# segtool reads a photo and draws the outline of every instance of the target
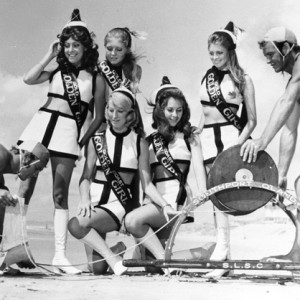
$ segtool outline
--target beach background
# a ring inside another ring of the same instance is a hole
[[[148,112],[146,100],[159,85],[163,76],[167,75],[173,83],[183,90],[191,107],[191,120],[194,125],[198,124],[200,105],[198,92],[202,76],[211,65],[207,51],[207,38],[212,32],[225,26],[230,20],[245,30],[239,42],[237,50],[240,63],[252,78],[255,86],[258,124],[252,136],[258,138],[267,123],[274,103],[283,92],[289,76],[277,74],[266,63],[257,42],[271,26],[285,26],[292,29],[300,39],[299,4],[298,0],[256,0],[252,1],[224,0],[109,0],[50,0],[0,0],[0,32],[2,40],[0,50],[0,142],[8,148],[16,143],[23,129],[37,110],[46,101],[47,83],[36,86],[26,86],[21,78],[32,66],[40,61],[50,44],[68,21],[74,8],[79,8],[82,18],[96,35],[96,40],[99,46],[100,57],[104,59],[103,38],[107,31],[114,27],[126,26],[133,30],[147,31],[148,37],[147,41],[134,40],[133,49],[145,56],[139,61],[144,71],[140,87],[142,92],[138,97],[147,133],[151,133],[151,116]],[[288,294],[291,299],[300,299],[296,294],[297,282],[278,284],[278,276],[292,275],[275,272],[272,279],[221,280],[219,284],[209,283],[199,277],[165,278],[161,276],[142,276],[134,275],[117,278],[113,276],[46,277],[39,269],[29,275],[16,278],[0,277],[0,299],[100,299],[163,299],[167,298],[212,299],[249,299],[255,297],[262,299],[281,299]],[[232,259],[258,259],[268,255],[286,253],[292,245],[295,231],[291,223],[280,210],[269,205],[252,214],[241,217],[230,217],[231,231]],[[53,253],[53,214],[51,169],[49,165],[40,175],[28,212],[27,220],[30,247],[37,262],[50,264]],[[200,246],[208,242],[214,242],[215,234],[212,206],[209,202],[195,211],[195,223],[182,227],[176,241],[176,250]],[[69,196],[70,216],[75,214],[79,198],[78,184],[84,161],[82,157],[74,170]],[[68,255],[73,263],[84,269],[86,261],[82,244],[70,237],[68,245]],[[299,156],[296,151],[288,176],[288,191],[293,194],[293,183],[299,172]],[[274,160],[278,162],[279,134],[266,150]],[[112,245],[121,239],[130,247],[133,241],[125,235],[113,233],[108,238]],[[8,175],[5,180],[13,193],[17,191],[19,183],[15,176]],[[191,186],[195,188],[195,178],[191,175]],[[258,275],[263,275],[263,271],[258,271]]]

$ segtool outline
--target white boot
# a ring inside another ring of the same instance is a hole
[[[108,246],[102,237],[93,229],[91,229],[87,235],[83,238],[79,240],[83,242],[103,256],[113,271],[115,275],[121,275],[127,271],[127,267],[123,266],[122,262],[122,258],[120,256],[116,256]]]
[[[60,209],[55,209],[54,218],[54,225],[55,247],[55,255],[52,262],[54,273],[64,273],[74,275],[82,273],[82,271],[72,266],[68,259],[66,257],[66,248],[67,234],[68,214],[68,210]]]
[[[164,259],[164,255],[165,251],[161,243],[158,238],[154,232],[150,226],[147,232],[144,236],[140,238],[136,238],[136,239],[139,243],[142,242],[142,243],[153,255],[156,259]]]
[[[217,232],[217,241],[216,246],[210,258],[210,260],[220,261],[224,261],[225,260],[230,259],[230,235],[229,220],[229,216],[223,212],[220,211],[216,209]],[[228,271],[229,270],[222,269],[216,269],[204,275],[204,277],[211,278],[219,278],[225,275],[226,272],[226,276]]]
[[[153,255],[156,259],[164,259],[165,250],[164,249],[160,241],[156,235],[151,227],[150,226],[147,232],[144,236],[140,238],[136,238],[137,241],[142,243]],[[171,270],[172,271],[174,270],[172,269],[164,268],[163,270],[165,274],[165,275],[169,275]]]

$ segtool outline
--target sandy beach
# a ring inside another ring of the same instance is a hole
[[[155,299],[213,299],[233,300],[238,299],[282,299],[288,295],[289,299],[300,299],[299,280],[288,271],[257,271],[235,270],[233,276],[212,282],[202,277],[209,270],[186,269],[182,276],[173,275],[169,277],[147,274],[143,268],[132,268],[126,275],[119,277],[110,274],[102,276],[96,276],[86,273],[76,276],[53,276],[50,272],[37,268],[32,270],[22,269],[23,274],[17,277],[5,276],[0,277],[0,300],[10,299],[111,299],[140,300]],[[270,204],[248,215],[237,217],[230,216],[231,232],[231,253],[232,259],[260,259],[267,256],[287,253],[293,244],[295,233],[295,229],[292,223],[279,208],[274,208]],[[41,174],[28,210],[27,225],[30,249],[36,262],[51,271],[51,262],[54,251],[53,228],[53,206],[51,198],[51,184],[48,184],[50,168]],[[207,202],[194,212],[195,222],[181,226],[175,241],[174,251],[200,247],[211,242],[215,242],[215,230],[211,202]],[[80,242],[69,236],[67,248],[67,255],[71,262],[83,271],[87,269],[84,247]],[[78,182],[80,174],[80,164],[72,179],[70,190],[70,216],[76,215],[76,209],[79,198],[78,191]],[[125,259],[131,257],[133,239],[129,236],[117,233],[108,234],[108,244],[113,245],[122,240],[126,244],[128,251],[124,255]],[[7,178],[7,183],[15,193],[18,187],[18,183],[12,175]]]
[[[17,277],[5,276],[0,277],[0,299],[125,299],[186,299],[254,299],[282,299],[288,295],[289,299],[300,299],[299,280],[290,271],[257,271],[235,270],[233,276],[215,281],[210,281],[202,277],[208,270],[186,269],[181,276],[173,275],[169,277],[158,275],[151,275],[146,273],[143,268],[132,268],[126,275],[119,277],[111,274],[96,276],[86,273],[75,276],[54,276],[42,269],[37,268],[33,270],[22,270],[23,274]],[[281,211],[270,208],[264,208],[247,216],[239,217],[231,217],[231,245],[232,259],[259,259],[266,256],[287,253],[293,243],[295,231],[292,224]],[[210,202],[199,211],[195,211],[196,223],[182,225],[175,240],[174,251],[202,246],[209,242],[214,242],[215,230],[212,221],[201,222],[200,218],[210,207]],[[47,226],[28,221],[28,231],[30,248],[37,263],[46,264],[45,268],[51,270],[50,265],[53,253],[53,229],[50,222]],[[82,270],[86,270],[86,259],[83,244],[70,237],[68,243],[68,258]],[[130,258],[132,249],[133,241],[131,237],[117,233],[110,233],[107,241],[112,245],[119,241],[123,241],[129,250],[125,253],[124,258]]]

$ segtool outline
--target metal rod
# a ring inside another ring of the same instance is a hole
[[[258,260],[232,260],[228,261],[192,260],[182,260],[177,259],[167,261],[165,260],[137,260],[131,259],[129,260],[124,260],[123,262],[124,266],[131,267],[140,267],[153,266],[163,268],[169,268],[204,269],[221,269],[260,270],[284,270],[289,271],[296,270],[300,270],[300,262],[262,262]]]

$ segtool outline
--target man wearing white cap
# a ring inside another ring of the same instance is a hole
[[[27,241],[26,235],[25,212],[28,206],[23,203],[22,199],[12,195],[9,190],[5,185],[4,174],[18,174],[19,179],[24,180],[30,177],[35,176],[46,166],[49,159],[49,152],[42,144],[34,141],[24,141],[20,147],[12,147],[12,150],[7,150],[4,146],[0,144],[0,240],[1,244],[0,251],[0,272],[11,264],[18,263],[20,267],[30,266],[27,252],[24,245]]]
[[[282,27],[276,27],[269,30],[259,44],[267,61],[273,68],[276,73],[285,72],[291,75],[291,77],[282,96],[279,98],[274,107],[267,125],[260,138],[246,141],[241,148],[241,155],[244,161],[255,162],[259,151],[264,150],[281,128],[283,128],[280,141],[279,172],[279,187],[286,187],[286,176],[294,153],[297,140],[297,129],[299,121],[300,113],[300,59],[298,58],[300,53],[300,46],[297,45],[297,40],[295,34],[289,29]]]

